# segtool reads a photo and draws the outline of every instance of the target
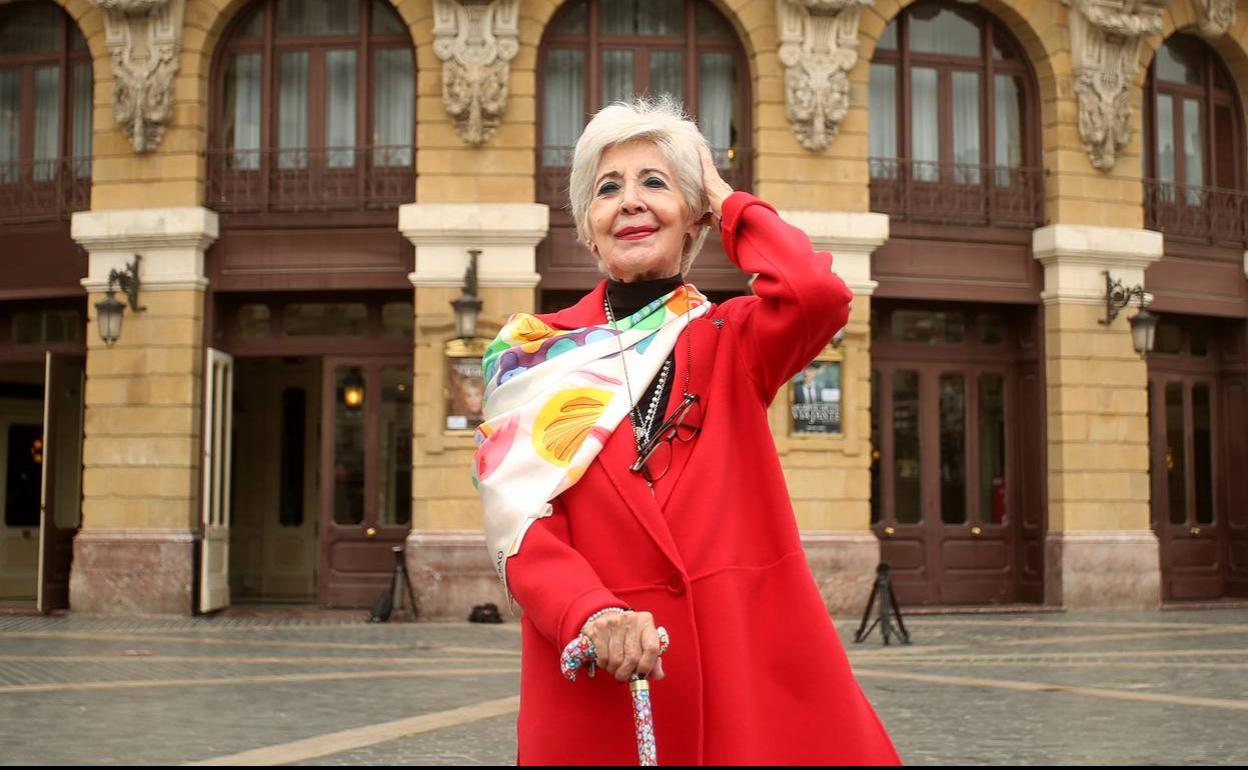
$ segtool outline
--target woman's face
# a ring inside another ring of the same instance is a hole
[[[588,213],[589,233],[593,249],[613,278],[627,282],[672,276],[679,272],[682,252],[687,238],[692,238],[698,228],[698,216],[689,211],[679,190],[674,170],[657,146],[648,141],[636,141],[612,146],[603,153],[595,174],[594,190]]]

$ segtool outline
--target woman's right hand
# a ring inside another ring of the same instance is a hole
[[[627,682],[635,672],[653,681],[662,680],[665,676],[659,655],[660,643],[652,613],[627,611],[623,613],[610,613],[596,619],[584,629],[583,633],[593,641],[597,655],[596,666],[611,673],[619,682]]]

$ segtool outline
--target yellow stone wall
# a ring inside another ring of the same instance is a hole
[[[95,303],[105,298],[102,293],[89,296],[89,324],[84,426],[83,529],[152,528],[185,530],[197,526],[198,508],[202,376],[204,292],[196,290],[143,291],[141,298],[146,310],[140,314],[126,308],[121,339],[108,348],[93,331],[97,328]]]

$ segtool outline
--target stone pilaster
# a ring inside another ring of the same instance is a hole
[[[79,212],[72,217],[72,237],[89,252],[88,276],[82,282],[89,294],[89,323],[84,421],[82,529],[75,538],[69,602],[75,611],[132,614],[192,614],[195,585],[195,551],[199,537],[200,410],[204,351],[204,250],[218,237],[217,214],[202,207]],[[98,336],[95,304],[104,297],[110,271],[122,268],[140,254],[140,313],[126,307],[120,340],[108,347]]]
[[[1150,524],[1149,446],[1146,361],[1133,350],[1127,319],[1136,310],[1124,309],[1111,324],[1105,324],[1105,271],[1128,286],[1142,284],[1146,266],[1162,256],[1162,235],[1148,230],[1054,224],[1035,231],[1032,252],[1045,267],[1045,347],[1048,414],[1048,532],[1045,551],[1046,603],[1071,608],[1156,609],[1160,600],[1159,546]]]
[[[842,433],[838,435],[790,435],[789,409],[791,396],[788,387],[777,396],[770,413],[771,425],[789,485],[809,564],[830,611],[836,615],[860,614],[870,592],[879,558],[879,542],[870,528],[870,469],[871,465],[870,404],[870,300],[877,283],[871,279],[870,258],[874,250],[888,240],[889,217],[876,213],[833,211],[781,211],[783,219],[806,232],[815,248],[833,254],[833,270],[845,280],[855,295],[846,332],[828,354],[842,363]]]
[[[549,229],[549,209],[546,205],[527,203],[464,204],[425,203],[404,205],[400,210],[399,228],[415,246],[415,269],[411,276],[416,314],[413,467],[413,525],[407,541],[407,562],[424,618],[466,619],[472,605],[491,601],[505,609],[507,603],[486,551],[479,499],[471,481],[470,464],[475,445],[471,432],[447,430],[445,415],[445,346],[456,334],[450,301],[461,294],[469,249],[481,249],[478,269],[479,295],[484,305],[478,324],[478,335],[491,339],[511,313],[535,311],[535,290],[541,276],[536,271],[535,249]]]

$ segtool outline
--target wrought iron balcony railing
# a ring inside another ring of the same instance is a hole
[[[1029,228],[1043,224],[1043,169],[1034,167],[969,164],[951,164],[891,158],[869,158],[871,210],[890,214],[896,220],[916,223]]]
[[[207,151],[208,171],[208,206],[222,213],[365,211],[390,209],[415,200],[414,148],[410,146],[366,146],[362,147],[247,150],[211,150]]]
[[[1222,188],[1184,185],[1147,178],[1144,182],[1146,227],[1163,232],[1166,236],[1195,242],[1243,248],[1248,247],[1248,192]]]
[[[91,182],[91,158],[61,158],[59,159],[0,163],[0,220],[9,223],[67,219],[72,212],[89,209],[90,204]]]

